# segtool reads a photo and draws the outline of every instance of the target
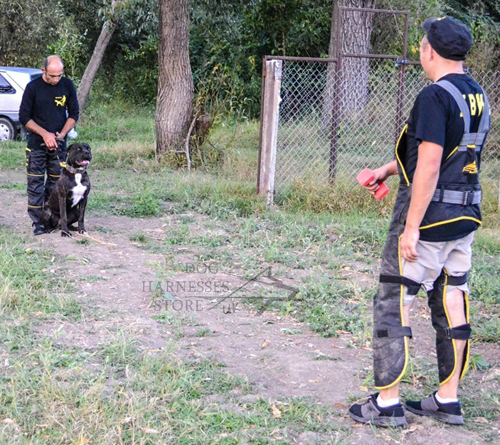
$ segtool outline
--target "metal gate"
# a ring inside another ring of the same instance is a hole
[[[357,8],[337,8],[336,54],[334,59],[268,56],[264,58],[258,182],[259,193],[267,195],[270,203],[275,193],[296,185],[312,182],[324,184],[330,181],[353,181],[357,173],[365,167],[377,167],[393,159],[395,143],[418,92],[428,83],[419,62],[408,62],[408,11],[395,11]],[[364,52],[349,51],[349,43],[354,40],[355,26],[346,26],[356,20],[371,24],[370,47]],[[475,76],[488,93],[497,91],[498,76],[495,72],[496,82],[482,83],[481,76]],[[377,49],[388,46],[384,38],[390,39],[394,54],[378,54]],[[495,124],[490,132],[488,145],[498,130]],[[411,48],[411,56],[415,59],[419,48]],[[495,150],[500,158],[497,137],[494,137]],[[495,110],[495,102],[490,95],[490,100]]]

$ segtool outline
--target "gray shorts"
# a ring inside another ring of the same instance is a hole
[[[475,231],[465,237],[457,240],[441,242],[432,242],[419,240],[416,250],[420,257],[414,262],[409,262],[402,259],[402,266],[403,276],[422,284],[426,292],[433,290],[433,285],[444,267],[450,276],[459,276],[463,275],[469,271],[471,267],[472,245],[474,239]],[[466,293],[470,292],[467,283],[457,286],[448,286],[448,290],[459,289]],[[409,295],[405,292],[403,304],[408,305],[413,303],[415,295]]]

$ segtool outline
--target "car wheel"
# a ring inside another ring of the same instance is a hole
[[[16,134],[15,129],[12,123],[9,119],[0,117],[0,141],[7,140],[12,140],[14,139]]]

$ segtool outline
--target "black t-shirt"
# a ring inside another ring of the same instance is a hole
[[[423,89],[419,94],[415,102],[408,121],[406,159],[404,163],[409,182],[412,182],[417,163],[418,147],[422,141],[434,143],[443,147],[442,163],[459,144],[464,132],[464,123],[458,105],[452,96],[440,86],[432,84]],[[459,89],[465,96],[471,115],[471,125],[470,132],[477,131],[484,107],[482,100],[482,90],[472,77],[466,74],[449,74],[438,80],[447,80]],[[428,241],[447,241],[462,238],[478,228],[478,224],[471,220],[462,220],[426,229],[420,232],[420,239]]]
[[[60,132],[69,117],[77,121],[79,116],[79,107],[75,88],[73,82],[67,78],[62,77],[56,85],[52,85],[44,81],[41,76],[28,83],[22,99],[19,115],[20,122],[24,125],[31,119],[40,126],[46,130],[53,133]],[[41,139],[38,135],[31,135],[36,138]]]

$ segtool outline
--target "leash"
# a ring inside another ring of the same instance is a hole
[[[98,239],[90,235],[86,232],[82,234],[81,234],[77,232],[72,235],[74,236],[80,236],[85,237],[91,239],[96,242],[100,244],[109,246],[113,247],[117,247],[117,244],[111,243],[106,242]]]

